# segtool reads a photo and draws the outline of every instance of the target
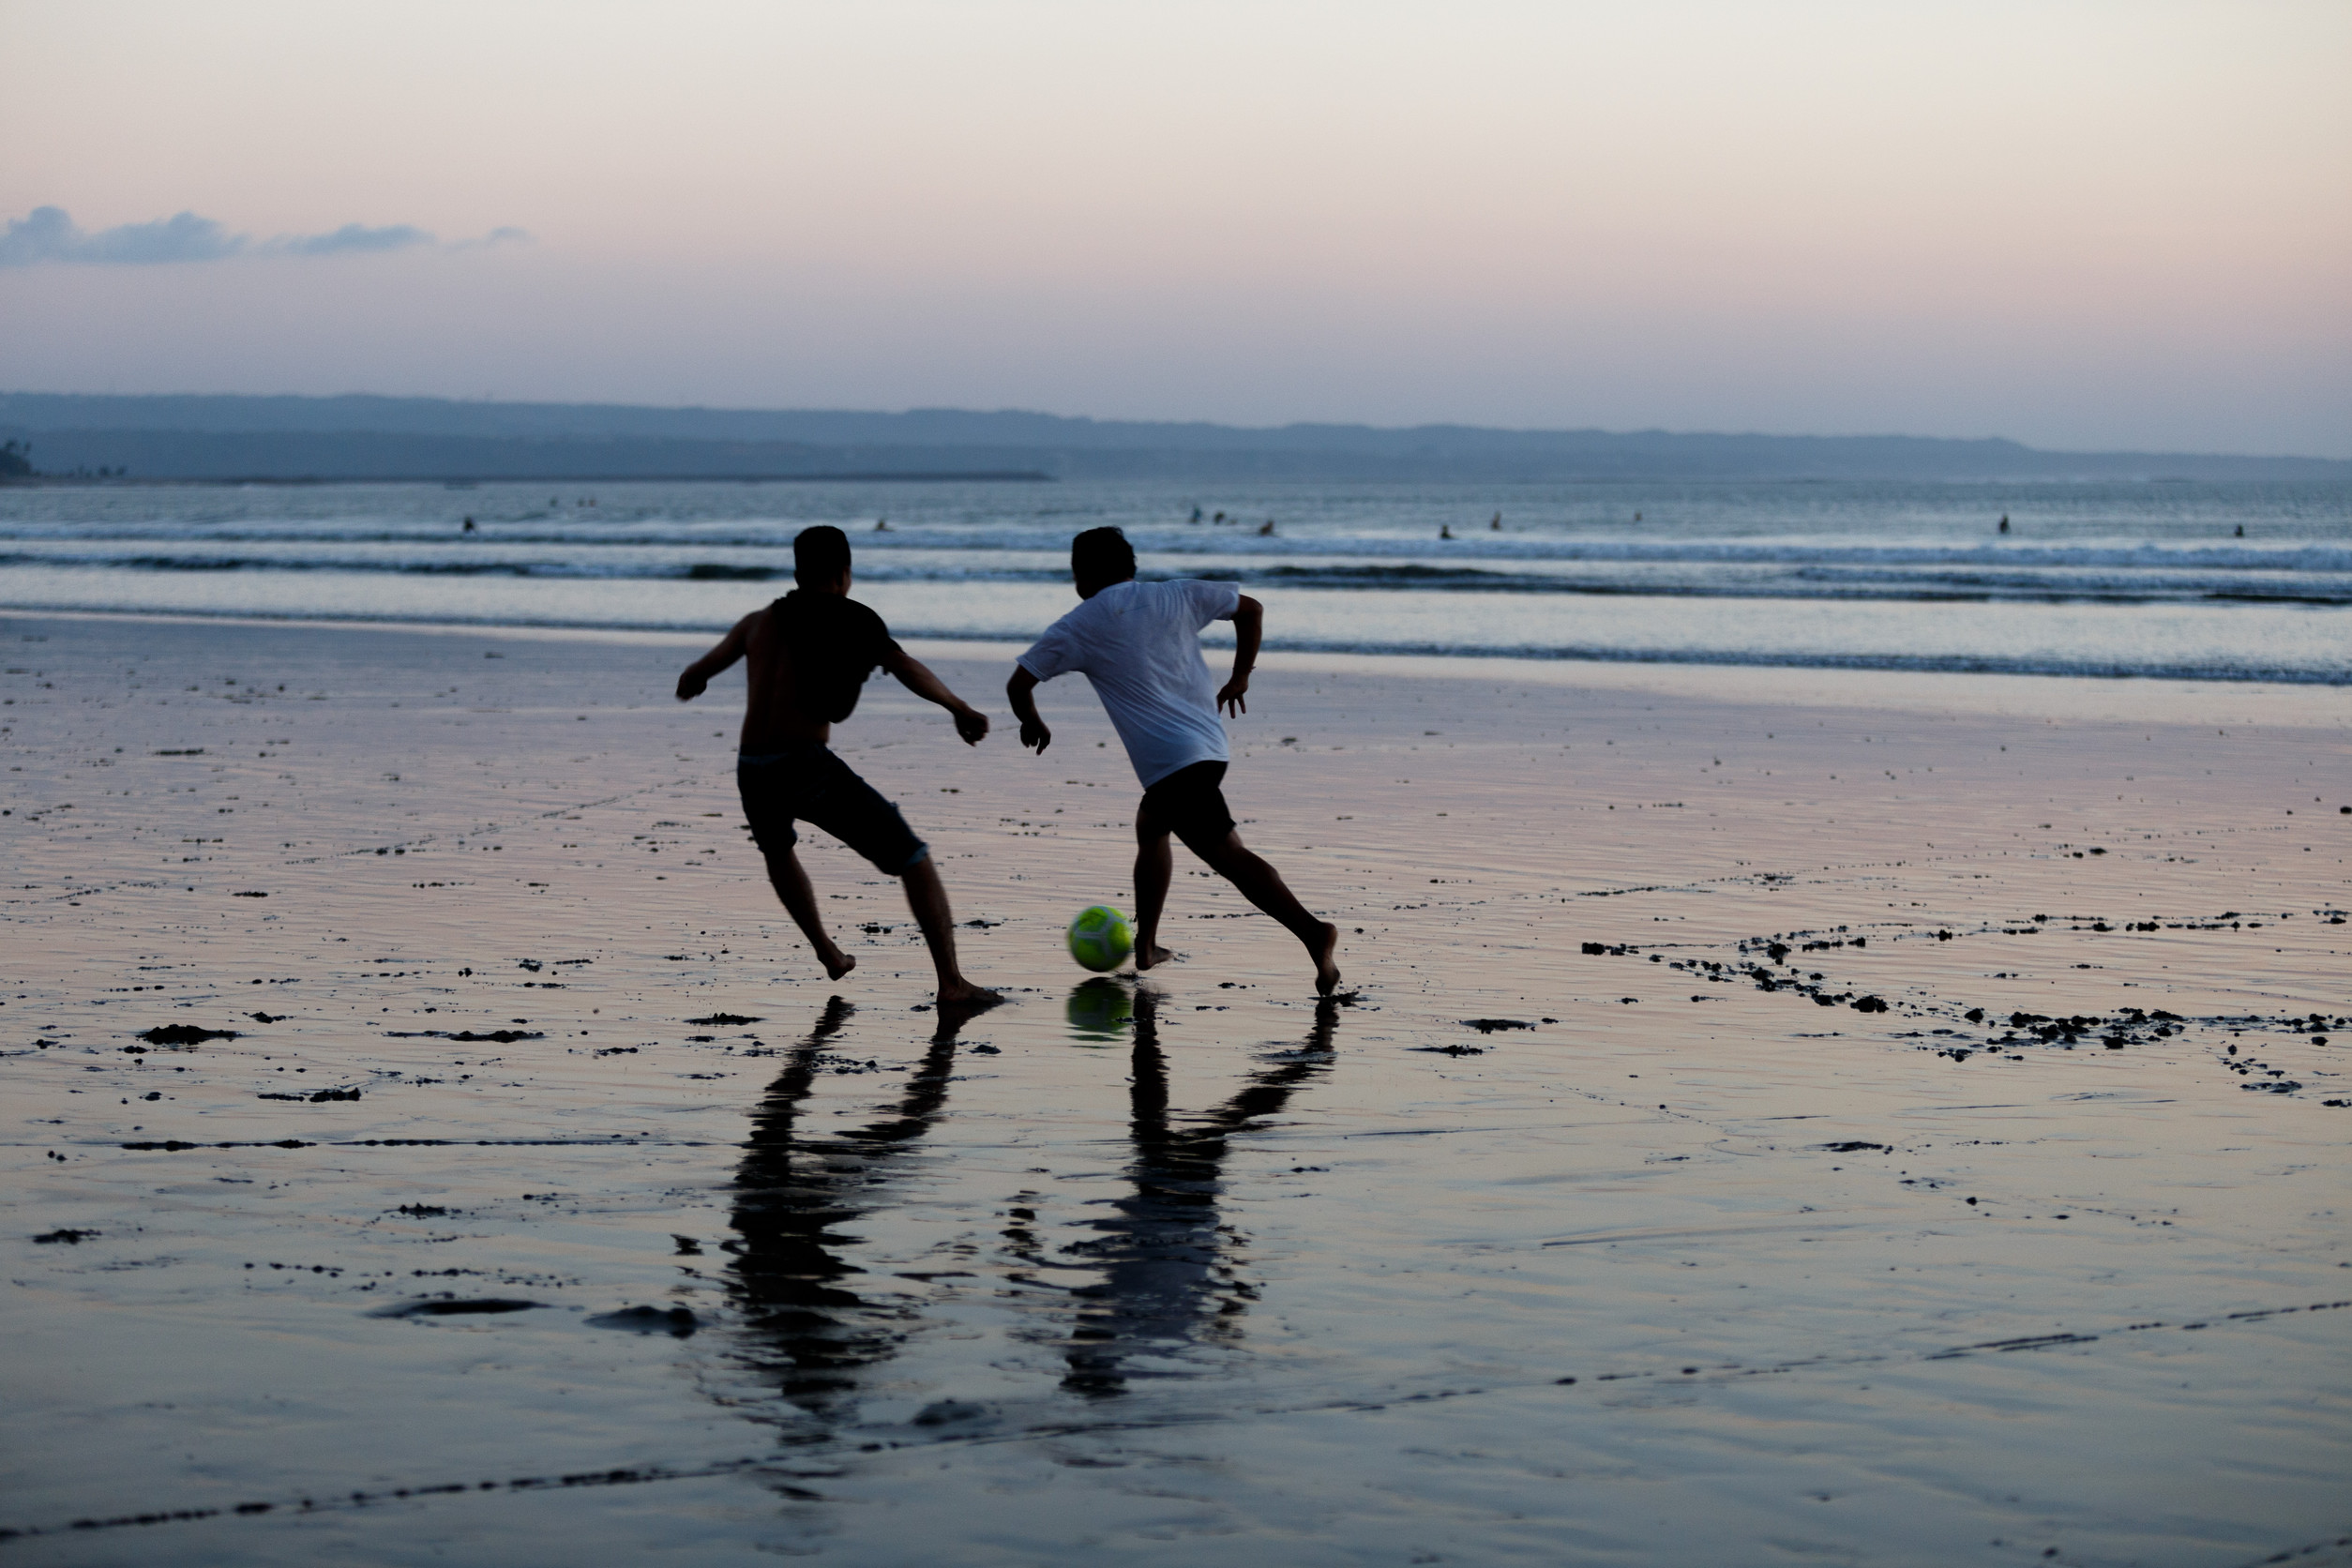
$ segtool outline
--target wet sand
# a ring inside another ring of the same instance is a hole
[[[1297,945],[1182,854],[1168,927],[1184,960],[1136,982],[1081,984],[1059,928],[1084,903],[1125,899],[1133,778],[1082,684],[1045,688],[1055,748],[1023,753],[1001,713],[1010,649],[922,650],[1001,730],[968,753],[937,710],[877,685],[837,744],[935,846],[972,975],[1014,1000],[968,1021],[928,1010],[929,971],[899,892],[827,840],[806,858],[858,972],[829,985],[765,886],[731,795],[732,686],[683,708],[667,692],[699,640],[25,617],[3,619],[0,986],[8,1319],[0,1531],[25,1563],[748,1560],[1036,1562],[1108,1550],[1132,1562],[2254,1563],[2352,1561],[2352,1253],[2345,1248],[2352,729],[2332,689],[1271,657],[1239,722],[1229,795],[1246,837],[1343,928],[1344,1003],[1318,1007]]]

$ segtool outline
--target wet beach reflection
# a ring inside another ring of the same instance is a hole
[[[827,1053],[856,1010],[837,996],[798,1045],[753,1113],[749,1138],[735,1175],[725,1287],[743,1324],[737,1357],[785,1401],[830,1428],[852,1423],[852,1400],[874,1369],[896,1355],[918,1327],[921,1309],[888,1289],[860,1291],[848,1252],[860,1239],[846,1229],[882,1201],[889,1179],[945,1109],[959,1034],[973,1014],[944,1012],[901,1094],[866,1125],[817,1135],[800,1123],[821,1081],[841,1064]],[[1199,1117],[1173,1112],[1154,992],[1138,988],[1117,1023],[1133,1027],[1125,1192],[1086,1227],[1089,1233],[1047,1259],[1020,1206],[1008,1231],[1012,1282],[1038,1285],[1032,1270],[1093,1274],[1091,1282],[1055,1293],[1054,1318],[1077,1307],[1063,1343],[1062,1390],[1093,1400],[1123,1395],[1132,1380],[1183,1375],[1180,1357],[1191,1347],[1238,1342],[1240,1319],[1258,1290],[1235,1267],[1246,1240],[1224,1223],[1219,1204],[1230,1138],[1254,1121],[1279,1113],[1302,1087],[1331,1070],[1338,1006],[1322,1002],[1303,1045],[1259,1067],[1236,1092]]]
[[[1242,1089],[1199,1119],[1171,1119],[1166,1055],[1159,1043],[1154,992],[1139,988],[1134,997],[1130,1134],[1135,1156],[1125,1171],[1133,1192],[1109,1203],[1112,1216],[1093,1223],[1094,1235],[1065,1249],[1069,1258],[1095,1261],[1103,1271],[1100,1283],[1072,1292],[1083,1304],[1067,1349],[1063,1388],[1088,1398],[1107,1398],[1125,1393],[1130,1379],[1182,1375],[1168,1360],[1194,1343],[1238,1341],[1238,1320],[1258,1290],[1234,1271],[1243,1237],[1223,1225],[1217,1204],[1229,1138],[1254,1120],[1278,1113],[1300,1088],[1330,1070],[1338,1004],[1320,1001],[1305,1046],[1287,1060],[1256,1071]]]
[[[796,1118],[823,1071],[825,1048],[856,1010],[834,996],[807,1039],[795,1047],[754,1114],[746,1152],[736,1172],[727,1289],[745,1326],[743,1359],[791,1403],[822,1419],[837,1419],[862,1371],[892,1356],[908,1333],[908,1308],[867,1302],[845,1283],[864,1271],[842,1259],[841,1250],[857,1240],[838,1229],[874,1205],[870,1189],[898,1163],[897,1156],[927,1131],[944,1106],[959,1033],[974,1012],[942,1010],[929,1045],[894,1108],[863,1127],[814,1137],[796,1128]]]

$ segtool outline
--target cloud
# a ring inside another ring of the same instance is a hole
[[[534,238],[526,230],[512,226],[500,226],[490,231],[480,237],[451,242],[448,249],[487,249],[508,243],[530,244]]]
[[[128,224],[92,234],[80,230],[62,208],[43,205],[22,219],[11,219],[0,239],[0,266],[18,266],[48,262],[133,264],[215,260],[236,254],[248,245],[242,237],[229,234],[219,223],[186,211],[168,219],[141,224]]]
[[[167,219],[90,232],[80,229],[62,207],[41,206],[22,219],[9,219],[0,236],[0,268],[42,264],[156,264],[218,261],[245,255],[306,257],[380,253],[439,245],[433,234],[412,224],[369,227],[355,222],[325,234],[279,235],[264,240],[230,233],[219,222],[187,211]],[[531,236],[519,228],[501,227],[477,239],[455,242],[445,249],[480,249],[509,242],[527,242]]]
[[[409,224],[372,228],[354,223],[324,234],[279,236],[253,248],[261,253],[309,256],[346,253],[369,253],[388,251],[434,243],[432,234]]]

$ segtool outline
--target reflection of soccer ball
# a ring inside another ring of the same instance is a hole
[[[1075,987],[1065,1004],[1065,1017],[1073,1037],[1081,1041],[1109,1042],[1122,1036],[1132,1023],[1133,1002],[1126,988],[1118,982],[1098,976]]]
[[[1132,952],[1133,931],[1125,916],[1111,907],[1097,905],[1081,912],[1068,927],[1067,945],[1074,958],[1084,968],[1097,972],[1111,971]]]

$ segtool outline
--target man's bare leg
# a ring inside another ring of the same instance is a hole
[[[927,852],[901,876],[909,904],[928,945],[938,981],[936,1003],[941,1007],[987,1005],[1003,1000],[998,992],[971,984],[960,974],[954,938],[952,911],[933,862]]]
[[[1157,932],[1172,877],[1172,858],[1168,830],[1158,826],[1147,813],[1139,812],[1136,826],[1138,850],[1134,871],[1138,923],[1134,962],[1139,973],[1173,957],[1157,941]]]
[[[1230,832],[1206,859],[1211,867],[1235,884],[1256,907],[1279,921],[1306,947],[1316,966],[1316,987],[1319,995],[1330,996],[1334,990],[1341,975],[1335,962],[1337,927],[1317,918],[1301,905],[1274,867],[1243,845],[1237,832]]]
[[[767,862],[771,882],[789,913],[821,959],[829,979],[839,980],[856,966],[856,958],[841,951],[826,932],[808,880],[793,851],[788,849],[780,865],[772,857]]]

